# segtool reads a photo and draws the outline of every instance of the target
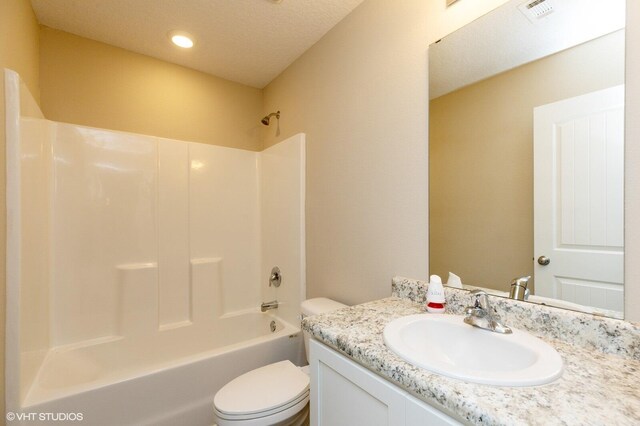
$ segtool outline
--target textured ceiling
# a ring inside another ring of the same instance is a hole
[[[429,48],[429,64],[430,98],[433,99],[484,79],[527,63],[572,47],[620,29],[625,26],[625,0],[552,0],[555,11],[534,23],[530,22],[518,8],[525,0],[512,0],[488,14],[446,37]]]
[[[328,31],[360,4],[364,0],[284,0],[279,3],[272,0],[32,0],[32,6],[41,24],[129,50],[195,69],[230,80],[260,88],[265,86]],[[167,33],[172,30],[181,30],[191,33],[197,41],[193,49],[185,50],[174,46],[168,41]]]

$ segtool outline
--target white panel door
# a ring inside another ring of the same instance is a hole
[[[623,310],[623,237],[624,115],[624,87],[622,85],[534,108],[534,251],[535,291],[537,295],[556,298],[588,306],[619,311]],[[547,256],[550,261],[546,266],[539,262],[541,256]]]

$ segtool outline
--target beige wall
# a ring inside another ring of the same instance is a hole
[[[640,1],[627,0],[626,65],[626,90],[625,187],[625,319],[632,321],[640,322],[640,257],[640,166],[640,112]]]
[[[265,111],[282,110],[279,137],[272,128],[266,140],[266,147],[301,131],[307,134],[306,252],[307,260],[307,297],[326,296],[350,304],[390,296],[390,279],[395,273],[425,279],[427,272],[427,96],[427,53],[426,9],[424,1],[390,2],[383,0],[367,0],[335,27],[282,74],[265,88]]]
[[[269,146],[298,132],[307,132],[307,295],[332,297],[343,302],[356,303],[389,296],[391,277],[396,274],[425,279],[428,271],[427,150],[428,83],[427,74],[427,48],[430,43],[505,1],[461,2],[446,10],[444,3],[418,0],[398,2],[367,0],[265,88],[265,112],[281,109],[280,132],[271,127],[264,143]]]
[[[624,30],[609,35],[466,87],[431,101],[429,149],[430,163],[430,273],[446,277],[449,271],[459,274],[465,283],[508,291],[511,278],[533,274],[533,108],[542,105],[624,83]]]
[[[38,25],[29,3],[23,0],[1,0],[0,5],[0,71],[7,67],[20,73],[33,95],[39,99],[39,54]],[[0,79],[0,210],[0,345],[2,349],[0,355],[0,412],[5,413],[4,349],[5,335],[5,300],[6,218],[5,142],[4,72]]]
[[[262,91],[197,71],[60,31],[42,27],[40,34],[41,108],[47,119],[90,126],[258,151],[262,148],[262,126],[259,121],[262,116]]]

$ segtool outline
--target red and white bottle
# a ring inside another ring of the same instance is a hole
[[[438,275],[431,275],[429,285],[427,291],[427,303],[426,308],[427,312],[432,313],[445,313],[445,303],[446,305],[444,290],[441,279]]]

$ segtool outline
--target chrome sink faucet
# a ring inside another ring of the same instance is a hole
[[[266,312],[266,311],[278,308],[278,301],[276,300],[273,301],[261,303],[261,312]]]
[[[470,325],[480,328],[503,334],[509,334],[513,332],[509,327],[503,325],[498,314],[493,311],[490,305],[486,292],[482,290],[474,290],[470,293],[474,296],[474,305],[465,308],[465,315],[464,322]]]

